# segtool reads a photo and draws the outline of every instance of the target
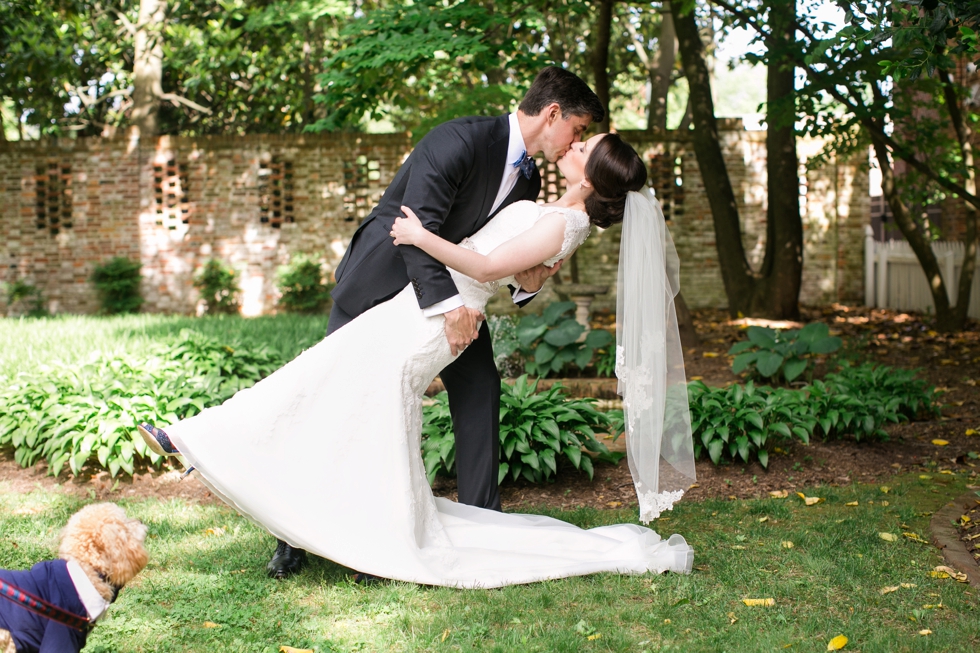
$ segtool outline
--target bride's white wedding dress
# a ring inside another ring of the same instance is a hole
[[[442,586],[487,588],[600,572],[636,573],[692,570],[693,551],[679,534],[664,540],[650,529],[629,523],[586,530],[549,517],[495,512],[434,497],[427,482],[420,450],[422,395],[432,379],[453,359],[443,331],[444,317],[424,318],[410,284],[396,297],[369,310],[250,389],[243,390],[222,405],[166,428],[168,435],[209,488],[229,504],[288,543],[351,568],[385,578]],[[462,245],[484,254],[529,228],[541,216],[557,210],[521,201],[502,211]],[[453,271],[452,275],[466,306],[482,310],[501,282],[479,283]],[[562,209],[567,223],[563,249],[550,263],[568,255],[586,239],[590,227],[585,213]]]

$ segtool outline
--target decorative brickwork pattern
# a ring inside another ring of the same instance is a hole
[[[35,188],[36,198],[36,225],[39,230],[48,230],[52,236],[58,235],[61,229],[72,229],[72,208],[71,167],[70,163],[60,163],[54,159],[36,166]]]
[[[357,226],[375,205],[412,148],[408,135],[323,134],[183,138],[165,137],[143,143],[121,139],[86,139],[0,143],[0,281],[24,280],[41,288],[51,312],[94,313],[98,308],[97,296],[89,280],[94,266],[118,255],[142,262],[144,310],[193,314],[200,303],[191,282],[194,273],[212,256],[230,263],[239,273],[244,314],[253,315],[276,310],[275,270],[298,252],[314,255],[331,270],[340,260]],[[802,300],[809,304],[863,299],[863,226],[868,223],[869,203],[866,165],[839,163],[817,170],[805,169],[805,262]],[[650,179],[663,203],[682,264],[682,289],[691,307],[727,305],[719,271],[711,214],[688,134],[651,135],[644,132],[622,132],[650,166]],[[737,122],[721,121],[723,146],[744,224],[743,243],[753,265],[760,265],[766,237],[765,132],[745,132]],[[595,231],[575,257],[581,283],[611,285],[610,294],[597,298],[597,308],[614,309],[620,227]],[[555,164],[539,161],[543,184],[542,201],[557,199],[564,186]],[[512,312],[515,308],[503,290],[490,310]],[[557,295],[548,287],[530,308],[539,310]],[[801,161],[809,157],[808,145],[801,141]],[[59,186],[51,191],[52,161]],[[51,215],[57,215],[57,234],[52,231]],[[560,272],[567,283],[571,265]]]

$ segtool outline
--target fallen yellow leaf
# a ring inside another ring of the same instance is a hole
[[[887,586],[889,587],[885,587],[880,590],[880,594],[885,595],[896,591],[901,588],[898,586]]]
[[[881,486],[880,489],[881,492],[886,494],[890,492],[891,490],[891,488],[887,486]]]
[[[769,493],[772,498],[782,499],[788,497],[788,490],[780,490],[778,491],[770,491]]]
[[[919,475],[919,479],[922,480],[927,480],[931,479],[931,476],[927,475]]]
[[[450,633],[450,629],[446,628],[442,634],[441,639],[442,642],[445,642],[448,637]]]
[[[936,576],[939,577],[951,577],[959,582],[967,583],[968,581],[967,574],[958,571],[950,567],[943,565],[934,568],[932,573],[945,574],[947,576]]]
[[[775,605],[775,598],[764,598],[758,599],[746,598],[741,601],[747,606],[750,607],[771,607]]]
[[[968,429],[965,431],[965,435],[970,436],[974,436],[978,434],[978,431],[974,429]]]
[[[932,631],[928,629],[924,629],[919,631],[918,630],[918,634],[924,636],[931,635]]]
[[[883,501],[882,500],[881,505],[886,507],[890,505],[888,501]]]
[[[728,616],[730,620],[730,624],[735,624],[738,620],[734,612],[729,612],[727,616]]]
[[[612,508],[621,507],[622,503],[618,501],[612,501],[605,504],[608,506]]]
[[[746,547],[741,545],[733,545],[731,548],[734,550],[746,550]]]
[[[942,470],[941,469],[940,474],[950,475],[954,475],[955,474],[953,471],[949,470]]]
[[[916,585],[911,583],[902,583],[899,585],[903,588],[907,589],[911,589],[916,587]]]
[[[593,641],[598,639],[602,637],[601,633],[595,633],[595,634],[587,636],[587,640]]]
[[[805,505],[810,506],[815,505],[826,500],[820,497],[808,497],[800,492],[795,493],[802,499],[804,500]]]
[[[933,439],[931,443],[937,446],[945,446],[949,444],[949,442],[945,440],[939,439]]]
[[[860,502],[856,501],[851,501],[853,502],[849,502],[845,503],[845,506],[854,507],[858,506]]]
[[[848,642],[848,638],[843,635],[839,635],[830,640],[827,646],[827,651],[834,651],[839,650],[845,647]]]
[[[949,574],[943,571],[936,571],[934,570],[929,572],[930,577],[941,579],[950,578]]]
[[[691,489],[698,488],[701,486],[697,483],[693,483],[695,484],[691,484],[688,489]]]
[[[794,548],[794,543],[791,541],[782,541],[781,544],[782,547],[788,549]]]
[[[894,534],[885,532],[880,532],[879,537],[885,541],[894,542],[898,540],[898,536]]]
[[[943,604],[941,602],[937,604],[927,604],[923,605],[924,610],[925,609],[940,609],[944,608]]]
[[[298,649],[293,647],[287,646],[280,646],[279,651],[281,653],[314,653],[314,649]]]
[[[907,538],[913,541],[920,543],[926,544],[930,544],[928,541],[922,538],[918,534],[911,532],[905,532],[901,534]]]
[[[714,358],[719,356],[719,354],[715,352],[712,352],[706,351],[704,352],[703,353],[703,357],[708,358]]]
[[[220,627],[220,625],[216,623],[209,621],[205,621],[203,625],[204,628],[216,628]]]
[[[767,522],[769,519],[768,515],[760,518],[758,520],[759,523]],[[968,521],[969,521],[968,517],[967,520]]]
[[[963,524],[967,524],[967,523],[971,522],[971,518],[967,515],[962,515],[960,519]]]

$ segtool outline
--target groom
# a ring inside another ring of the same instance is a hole
[[[367,310],[394,297],[411,283],[424,316],[444,315],[446,337],[453,355],[461,355],[439,374],[447,390],[456,440],[456,459],[459,503],[500,511],[498,484],[500,379],[495,366],[490,333],[481,312],[465,307],[446,267],[414,246],[395,246],[389,232],[403,205],[411,207],[428,229],[457,244],[483,227],[499,210],[519,200],[536,200],[542,182],[532,156],[539,153],[553,163],[578,141],[591,122],[603,120],[603,105],[585,82],[573,74],[558,67],[547,67],[539,73],[514,114],[495,117],[465,117],[437,126],[420,141],[396,175],[377,206],[356,231],[337,271],[327,336]],[[514,303],[525,304],[560,267],[560,263],[549,269],[540,265],[515,276],[520,287],[512,288]],[[268,567],[269,575],[281,579],[302,568],[306,553],[281,541]]]

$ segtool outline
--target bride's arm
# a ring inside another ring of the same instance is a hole
[[[518,236],[502,244],[486,255],[469,250],[445,240],[425,229],[410,208],[402,206],[407,217],[396,219],[392,229],[396,245],[409,244],[417,247],[445,265],[481,282],[495,281],[518,273],[540,264],[558,254],[563,244],[566,219],[559,213],[545,215],[532,227]]]

